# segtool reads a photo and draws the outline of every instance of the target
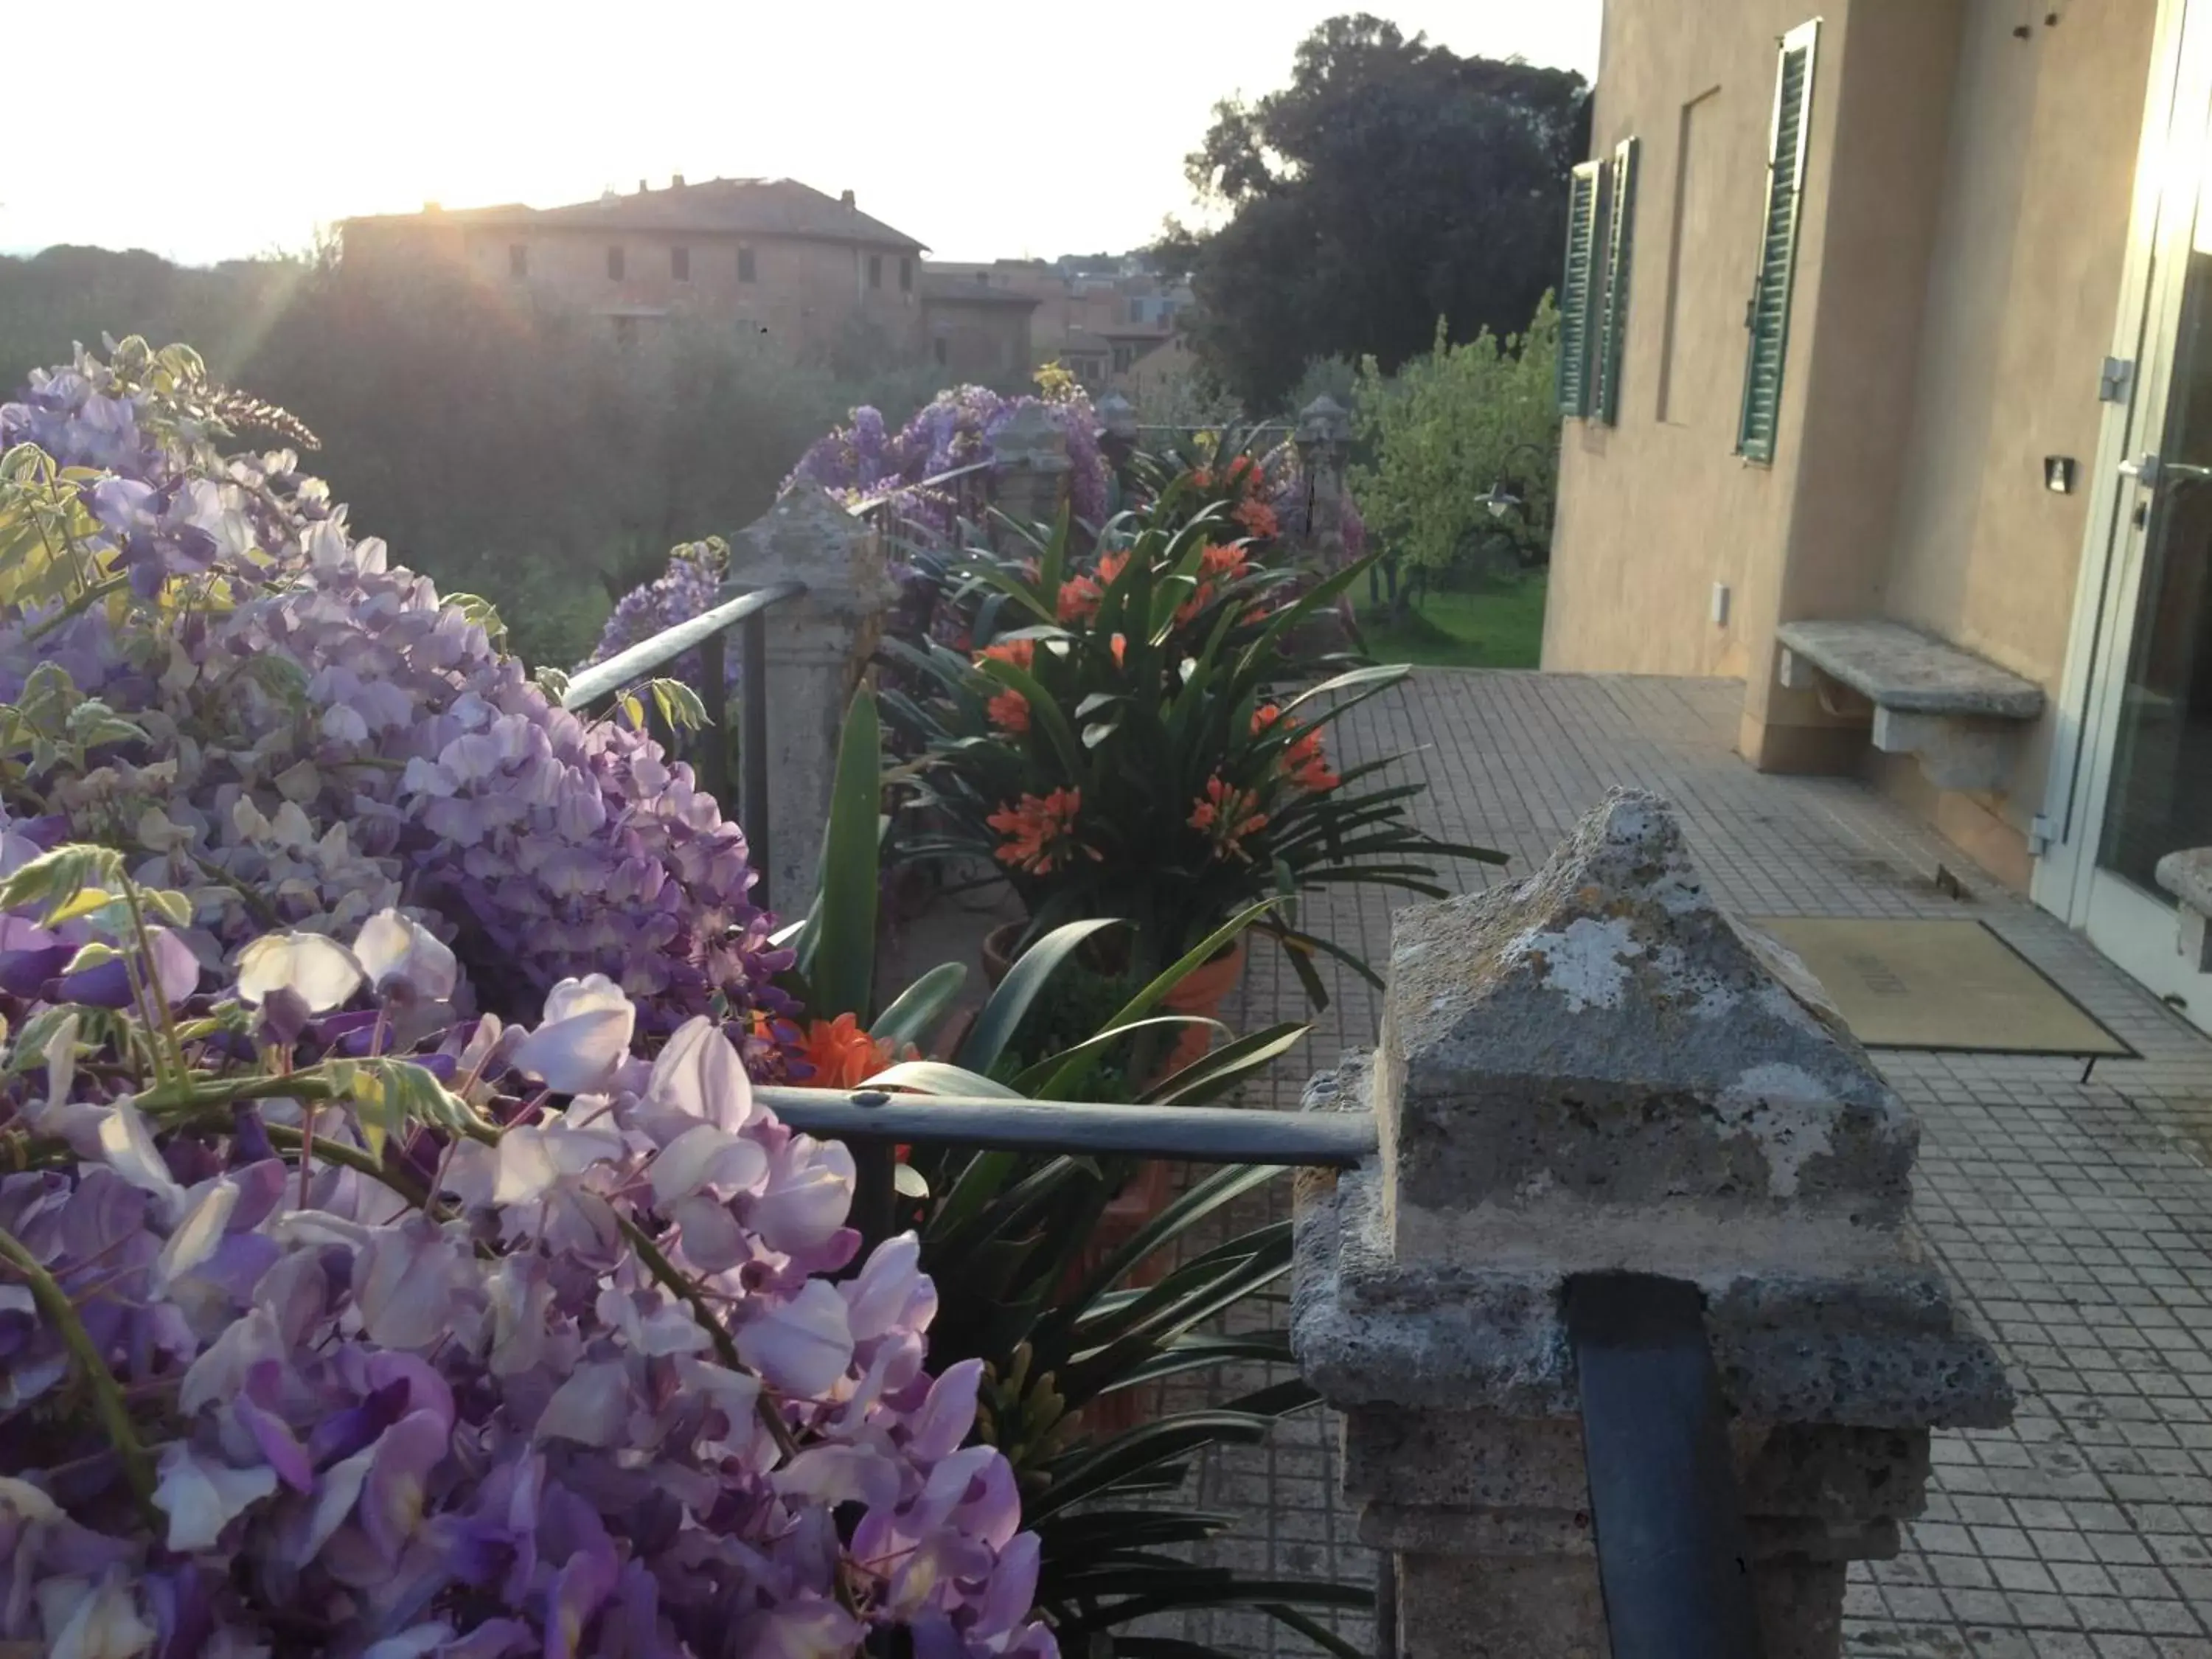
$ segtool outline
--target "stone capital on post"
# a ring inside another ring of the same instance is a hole
[[[1043,404],[1031,400],[1020,405],[994,437],[994,501],[1002,513],[1024,527],[1053,525],[1066,498],[1072,466],[1065,433]]]
[[[1133,404],[1119,392],[1109,392],[1094,405],[1099,423],[1100,448],[1117,473],[1126,469],[1136,452],[1139,433],[1138,413]]]
[[[768,771],[770,898],[781,912],[797,916],[811,900],[833,782],[837,745],[848,705],[877,645],[881,623],[896,596],[880,537],[821,485],[805,482],[793,485],[758,520],[734,537],[723,592],[730,597],[787,580],[805,583],[805,594],[776,605],[765,617],[766,673],[771,713],[766,723],[770,754]]]
[[[1931,1427],[1996,1425],[2009,1418],[2010,1394],[1992,1350],[1954,1320],[1945,1280],[1918,1245],[1908,1212],[1917,1127],[1794,957],[1723,914],[1703,887],[1666,804],[1648,793],[1614,791],[1531,879],[1398,915],[1378,1048],[1315,1079],[1308,1109],[1373,1109],[1380,1155],[1337,1179],[1301,1184],[1292,1341],[1304,1375],[1346,1416],[1344,1481],[1366,1540],[1395,1557],[1401,1656],[1599,1659],[1611,1651],[1593,1541],[1576,1368],[1562,1304],[1571,1275],[1626,1269],[1695,1285],[1727,1407],[1766,1659],[1836,1659],[1847,1562],[1894,1553],[1898,1525],[1923,1505]]]

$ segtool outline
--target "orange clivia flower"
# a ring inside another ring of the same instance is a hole
[[[1097,562],[1095,574],[1097,583],[1102,588],[1109,586],[1119,578],[1127,565],[1129,556],[1126,550],[1103,554]]]
[[[1114,660],[1117,669],[1125,666],[1126,647],[1127,641],[1124,634],[1117,632],[1111,636],[1110,646]]]
[[[1338,786],[1342,779],[1329,768],[1324,751],[1322,736],[1314,731],[1300,738],[1286,750],[1282,758],[1283,768],[1295,785],[1314,793],[1323,793]]]
[[[1020,691],[1009,688],[989,699],[987,704],[987,713],[993,724],[1010,733],[1018,735],[1028,732],[1030,723],[1030,705],[1028,700]]]
[[[1077,575],[1062,583],[1058,592],[1055,608],[1057,619],[1064,626],[1073,626],[1089,622],[1094,618],[1103,598],[1103,592],[1097,581],[1088,575]]]
[[[1233,517],[1255,538],[1272,538],[1278,534],[1279,527],[1278,518],[1273,507],[1255,496],[1243,501],[1234,509]]]
[[[1250,855],[1241,844],[1244,837],[1263,829],[1269,821],[1266,812],[1259,811],[1256,793],[1236,789],[1217,774],[1209,778],[1203,796],[1197,798],[1188,823],[1206,835],[1213,846],[1215,857],[1234,856],[1249,863]]]
[[[1081,805],[1080,790],[1061,787],[1042,797],[1024,793],[1015,804],[1002,806],[986,819],[988,825],[1009,837],[994,854],[1001,863],[1038,875],[1048,874],[1054,867],[1063,867],[1079,853],[1097,860],[1102,854],[1074,839],[1074,822]]]
[[[876,1042],[859,1026],[856,1017],[848,1012],[831,1020],[815,1019],[809,1023],[801,1047],[802,1057],[812,1069],[811,1086],[833,1089],[854,1087],[890,1063],[892,1057],[887,1047]]]
[[[1328,765],[1322,733],[1314,730],[1294,738],[1280,757],[1280,767],[1293,784],[1317,793],[1335,787],[1342,781]],[[1287,731],[1297,732],[1300,723],[1293,717],[1285,716],[1278,705],[1268,703],[1255,710],[1250,730],[1256,737],[1281,720],[1285,722]]]
[[[1033,665],[1036,642],[1032,640],[1018,639],[1005,641],[985,647],[975,660],[979,667],[986,659],[1004,661],[1026,673]]]
[[[1239,544],[1208,544],[1200,550],[1200,569],[1206,576],[1234,580],[1247,574],[1251,567],[1243,556],[1243,549]]]

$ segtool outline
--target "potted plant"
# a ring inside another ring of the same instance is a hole
[[[908,808],[927,814],[927,826],[897,842],[901,858],[981,860],[1011,884],[1029,914],[1017,944],[1073,919],[1124,919],[1127,962],[1140,978],[1157,973],[1227,918],[1257,902],[1273,906],[1255,927],[1285,947],[1310,999],[1327,1001],[1313,959],[1326,951],[1374,981],[1358,954],[1299,925],[1298,896],[1347,883],[1374,883],[1440,896],[1436,862],[1455,857],[1501,862],[1500,853],[1438,841],[1411,821],[1408,806],[1422,786],[1385,781],[1393,757],[1339,772],[1328,757],[1328,726],[1405,676],[1404,667],[1354,666],[1347,657],[1299,661],[1285,652],[1285,637],[1349,587],[1362,567],[1353,566],[1291,596],[1297,575],[1255,563],[1223,501],[1188,508],[1195,476],[1172,484],[1144,510],[1109,526],[1103,554],[1079,566],[1068,556],[1066,519],[1024,563],[977,553],[963,567],[981,602],[967,652],[938,641],[890,641],[886,648],[921,674],[926,694],[886,696],[886,708],[923,758],[906,768]],[[1231,951],[1206,994],[1225,992],[1241,965]],[[1339,671],[1300,689],[1316,669]]]

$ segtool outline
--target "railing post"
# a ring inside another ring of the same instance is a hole
[[[1300,1180],[1292,1344],[1304,1376],[1346,1414],[1343,1482],[1364,1538],[1395,1564],[1395,1651],[1407,1659],[1478,1652],[1553,1659],[1696,1653],[1699,1659],[1838,1659],[1847,1563],[1896,1551],[1899,1524],[1923,1506],[1931,1426],[1991,1426],[2008,1419],[2011,1395],[1988,1344],[1954,1321],[1945,1281],[1907,1236],[1917,1127],[1794,958],[1724,917],[1704,889],[1663,801],[1616,791],[1529,881],[1398,914],[1379,1046],[1314,1080],[1309,1110],[1374,1105],[1378,1154],[1353,1171]],[[1680,1524],[1655,1535],[1652,1492],[1675,1493]]]
[[[762,908],[770,908],[772,881],[769,872],[773,854],[770,835],[767,703],[767,613],[764,610],[746,617],[740,624],[740,763],[743,778],[740,820],[754,869],[759,873],[753,898]]]
[[[705,712],[705,727],[696,737],[699,757],[696,771],[699,785],[717,800],[726,817],[730,816],[728,698],[726,674],[726,633],[725,629],[702,641],[699,650],[701,683],[697,689]]]
[[[1137,448],[1139,434],[1137,409],[1119,392],[1109,392],[1094,407],[1099,423],[1099,445],[1115,477],[1127,481],[1127,471]]]
[[[1042,404],[1029,403],[1018,409],[998,434],[994,444],[997,465],[993,478],[994,504],[1008,518],[1024,529],[1054,523],[1065,501],[1071,469],[1065,434]],[[1026,545],[1000,526],[994,526],[993,540],[1006,551]]]
[[[1345,476],[1351,453],[1351,422],[1348,412],[1329,395],[1322,392],[1302,410],[1294,439],[1304,484],[1304,520],[1298,535],[1305,556],[1321,570],[1334,570],[1343,562],[1346,551],[1342,526]]]
[[[805,594],[775,606],[772,618],[747,618],[744,642],[745,828],[775,828],[772,841],[750,853],[783,915],[797,916],[812,899],[840,732],[850,697],[872,653],[884,615],[896,594],[885,569],[882,539],[821,486],[802,482],[780,498],[765,515],[733,538],[726,591],[736,593],[785,580],[805,583]]]

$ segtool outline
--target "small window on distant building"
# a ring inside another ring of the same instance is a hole
[[[1133,324],[1142,323],[1145,319],[1145,309],[1144,301],[1140,299],[1133,299],[1129,301],[1128,311],[1128,321]]]
[[[672,280],[680,283],[689,283],[690,279],[690,252],[688,246],[676,246],[670,248]]]
[[[738,251],[738,279],[742,283],[754,283],[757,279],[755,252],[750,246],[740,246]]]
[[[508,246],[508,259],[510,276],[516,279],[526,278],[528,275],[528,250],[526,246],[522,244],[513,244]]]
[[[902,292],[912,292],[914,281],[914,263],[910,258],[902,258],[899,265],[899,284]]]
[[[609,246],[606,251],[606,265],[608,280],[617,282],[623,281],[625,274],[624,249],[619,245]]]
[[[617,346],[626,349],[635,346],[638,334],[637,319],[635,316],[619,315],[611,319],[613,336]]]
[[[882,285],[882,259],[880,255],[871,254],[867,261],[867,284],[871,289],[879,289]]]
[[[1125,344],[1116,344],[1113,349],[1113,362],[1114,373],[1126,373],[1131,367],[1134,359],[1133,347]]]
[[[933,341],[934,361],[939,367],[944,366],[948,362],[949,348],[948,340],[943,337],[937,337]]]

